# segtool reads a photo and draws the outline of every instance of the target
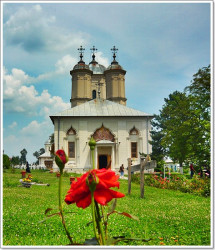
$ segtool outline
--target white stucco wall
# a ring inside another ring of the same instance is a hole
[[[118,170],[121,164],[124,164],[125,168],[127,167],[127,160],[131,155],[131,141],[137,141],[138,145],[138,158],[134,160],[132,164],[139,163],[139,152],[151,153],[151,145],[147,143],[147,139],[150,140],[150,121],[148,118],[148,125],[147,122],[147,117],[119,117],[85,117],[81,118],[69,117],[60,117],[60,121],[59,132],[58,131],[58,121],[56,118],[54,121],[54,129],[55,151],[59,149],[64,149],[68,155],[68,141],[73,140],[75,141],[75,159],[70,159],[65,168],[69,171],[83,172],[83,168],[89,168],[91,165],[91,158],[90,149],[88,145],[91,136],[95,131],[96,129],[100,128],[103,124],[105,128],[109,129],[115,137],[114,152],[114,159],[112,159],[112,170]],[[139,136],[133,135],[129,135],[129,131],[134,127],[139,131]],[[76,135],[71,135],[67,136],[67,132],[71,127],[71,125],[76,132]]]

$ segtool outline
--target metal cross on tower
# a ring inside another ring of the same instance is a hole
[[[92,56],[93,61],[95,61],[95,52],[97,51],[97,47],[96,49],[94,45],[93,48],[90,49],[92,52],[93,53]]]
[[[93,54],[97,51],[97,47],[96,49],[94,45],[93,48],[89,49],[91,50]]]
[[[118,50],[114,45],[113,48],[111,50],[113,54],[113,58],[115,62],[116,57],[116,54]]]
[[[83,55],[85,48],[84,49],[81,45],[79,49],[78,47],[78,50],[80,54],[80,62],[84,61],[82,60],[83,56]]]

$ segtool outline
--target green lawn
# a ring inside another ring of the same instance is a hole
[[[116,210],[122,212],[127,212],[139,217],[139,221],[133,220],[123,216],[115,214],[110,216],[109,225],[109,233],[113,236],[123,235],[129,238],[153,238],[148,242],[133,241],[130,245],[160,245],[161,243],[167,245],[197,245],[201,246],[210,245],[210,199],[189,194],[178,191],[158,189],[153,187],[145,186],[145,198],[140,200],[140,189],[139,185],[132,183],[132,187],[131,196],[127,195],[127,180],[120,180],[121,184],[120,191],[126,194],[126,197],[119,199]],[[16,170],[16,173],[11,173],[11,169],[3,174],[3,246],[16,245],[68,245],[69,242],[66,236],[59,217],[55,215],[42,223],[38,223],[45,218],[44,211],[48,208],[54,208],[53,213],[57,212],[58,196],[58,180],[54,174],[37,170],[32,171],[33,178],[36,178],[44,183],[49,183],[51,186],[38,186],[34,185],[30,188],[18,187],[19,183],[18,181],[21,176],[20,170]],[[86,238],[90,239],[94,236],[92,225],[86,226],[91,219],[91,212],[90,208],[85,209],[77,208],[74,204],[70,205],[64,204],[65,218],[70,233],[76,242],[83,242]],[[63,194],[65,194],[69,188],[69,177],[63,177]],[[119,245],[127,244],[121,242]]]

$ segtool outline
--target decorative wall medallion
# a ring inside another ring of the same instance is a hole
[[[72,125],[71,128],[67,131],[67,135],[76,135],[76,133],[75,129],[73,129]]]
[[[139,131],[135,128],[135,126],[130,130],[129,134],[132,135],[139,135]]]

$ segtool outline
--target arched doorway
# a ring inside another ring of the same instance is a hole
[[[98,158],[99,158],[98,161],[99,165],[98,166],[99,169],[106,168],[108,163],[107,160],[107,155],[99,155]]]
[[[115,161],[115,137],[109,129],[104,127],[103,123],[102,126],[95,131],[92,135],[96,142],[95,157],[96,161],[96,165],[98,169],[106,168],[110,168],[114,167]]]

